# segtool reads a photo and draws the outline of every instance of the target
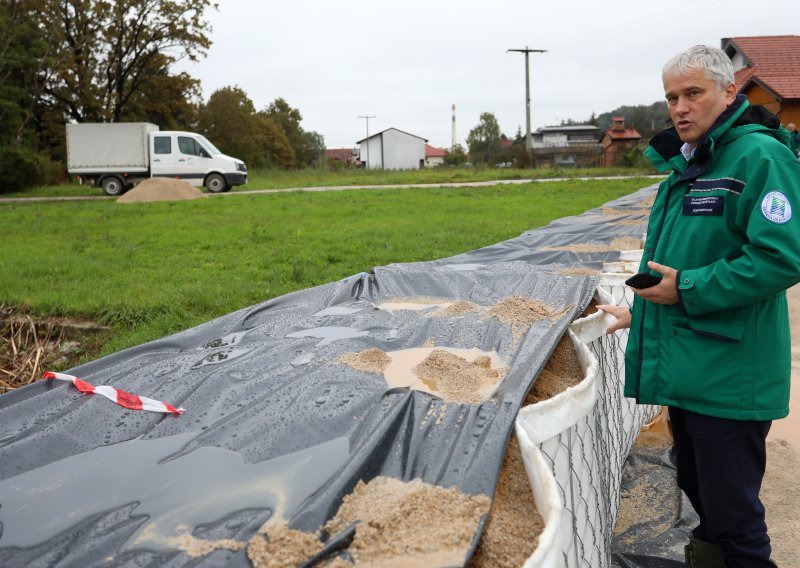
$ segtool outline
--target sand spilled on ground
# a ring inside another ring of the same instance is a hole
[[[116,200],[119,203],[147,202],[156,201],[188,200],[208,197],[203,192],[187,182],[176,179],[154,177],[139,183],[132,189],[124,194]]]

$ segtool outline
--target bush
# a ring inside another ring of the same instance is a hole
[[[28,148],[8,145],[0,148],[0,194],[19,192],[49,183],[52,178],[53,165],[48,158]]]

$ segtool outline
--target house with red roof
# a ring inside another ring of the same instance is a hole
[[[609,129],[603,134],[600,140],[601,150],[601,167],[611,167],[619,165],[620,156],[626,152],[643,138],[640,133],[634,128],[626,128],[625,123],[625,118],[622,116],[612,116]]]
[[[357,149],[347,148],[338,148],[336,149],[326,149],[324,153],[326,160],[330,166],[333,162],[340,162],[345,167],[350,167],[358,164],[358,153]]]
[[[778,116],[783,124],[794,123],[800,125],[800,35],[785,35],[781,36],[759,36],[722,38],[721,47],[731,59],[734,67],[736,85],[739,92],[744,93],[752,104],[762,105]]]
[[[444,163],[445,158],[448,154],[447,150],[443,148],[434,147],[426,143],[425,146],[425,167],[434,167],[445,164]]]

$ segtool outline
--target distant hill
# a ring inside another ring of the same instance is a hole
[[[570,119],[561,122],[562,125],[592,124],[597,126],[602,130],[609,129],[612,116],[624,116],[626,128],[635,128],[646,139],[650,138],[653,134],[667,127],[669,118],[667,108],[666,101],[659,101],[649,105],[622,106],[611,111],[603,113],[598,116],[593,116],[587,121],[577,121]]]
[[[666,101],[659,101],[650,105],[622,106],[612,111],[601,114],[597,117],[597,124],[601,129],[605,130],[609,128],[612,116],[623,116],[625,119],[625,124],[627,128],[635,128],[645,138],[649,138],[655,133],[669,126],[668,122],[669,118]]]

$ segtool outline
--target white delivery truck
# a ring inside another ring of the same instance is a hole
[[[197,133],[178,131],[160,131],[157,125],[149,123],[82,123],[66,125],[68,172],[101,187],[107,195],[120,195],[141,181],[151,177],[177,178],[188,182],[195,186],[205,186],[210,192],[217,193],[227,191],[233,186],[245,184],[247,180],[247,168],[243,161],[223,154],[209,140]]]

